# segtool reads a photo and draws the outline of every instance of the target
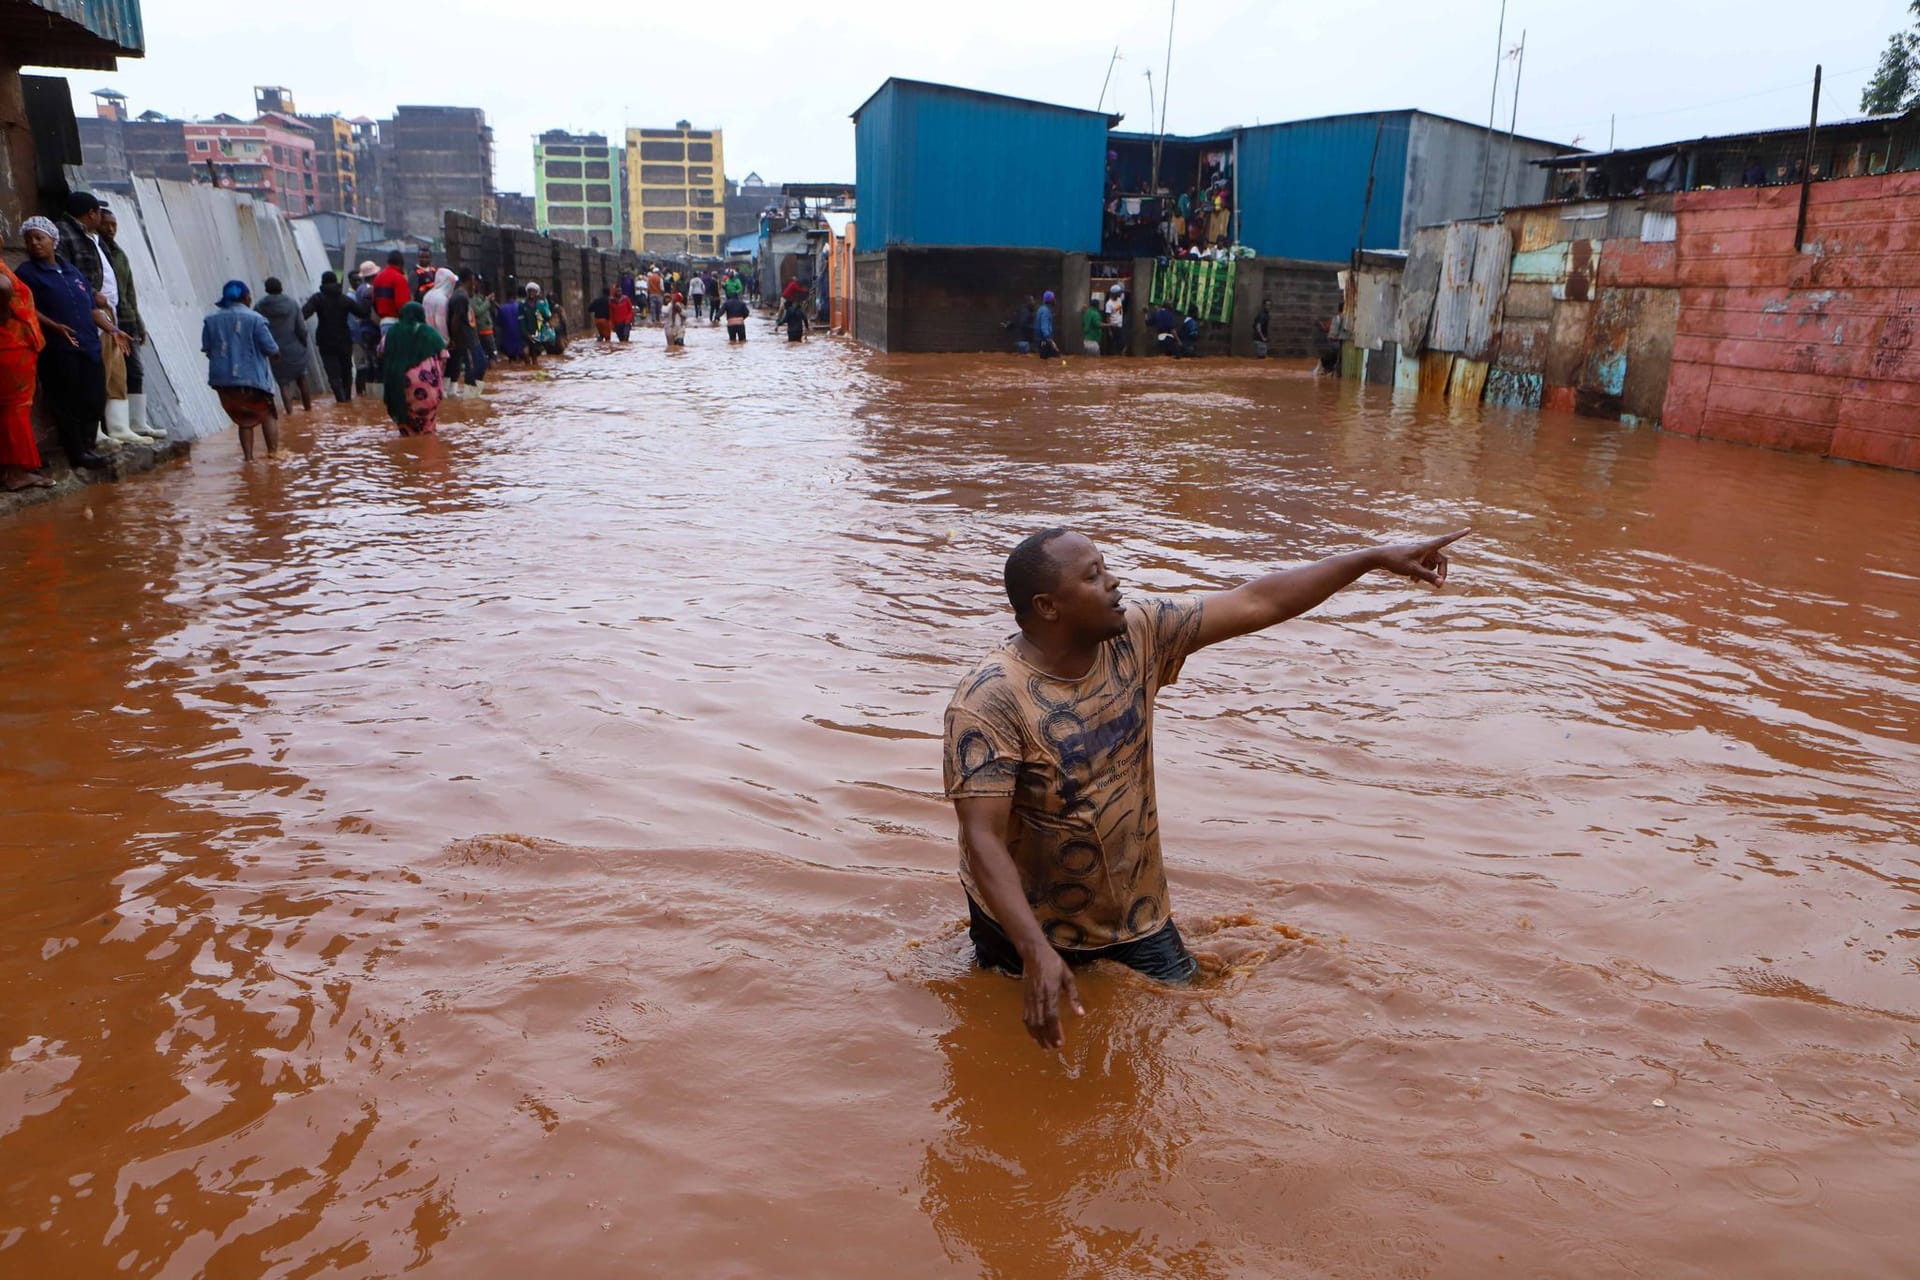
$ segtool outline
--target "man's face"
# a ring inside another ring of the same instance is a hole
[[[110,237],[117,237],[117,218],[111,212],[104,212],[100,215],[99,227],[100,232]]]
[[[102,215],[99,209],[95,209],[78,216],[75,220],[86,231],[96,233],[100,230]]]
[[[1057,568],[1057,582],[1052,590],[1044,594],[1056,619],[1066,625],[1076,637],[1093,641],[1104,640],[1125,633],[1126,625],[1119,579],[1109,572],[1099,549],[1085,536],[1070,532],[1049,542],[1047,549]]]

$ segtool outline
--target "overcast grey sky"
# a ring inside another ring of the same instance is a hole
[[[667,5],[635,0],[542,6],[521,0],[474,0],[438,7],[331,4],[236,5],[230,0],[145,0],[148,55],[111,73],[66,70],[79,110],[91,111],[90,90],[107,84],[127,95],[133,113],[154,109],[180,117],[251,113],[253,84],[287,85],[302,110],[385,117],[398,102],[482,106],[495,130],[497,187],[530,191],[532,135],[551,127],[609,132],[684,119],[723,129],[727,175],[756,171],[770,181],[853,180],[853,129],[848,114],[891,74],[1092,108],[1118,45],[1106,106],[1126,114],[1124,128],[1149,130],[1148,69],[1157,95],[1165,84],[1170,0],[969,0],[953,5],[900,0],[842,0],[817,6],[755,0]],[[1851,115],[1889,33],[1907,22],[1907,0],[1834,0],[1814,7],[1780,0],[1620,0],[1598,7],[1559,0],[1508,0],[1506,44],[1527,40],[1517,127],[1525,134],[1603,148],[1613,114],[1620,146],[1805,121],[1813,65],[1826,64],[1822,119]],[[1415,107],[1484,123],[1492,81],[1500,0],[1183,0],[1173,32],[1168,131],[1185,132],[1376,108]],[[1514,63],[1505,62],[1497,122],[1509,121]]]

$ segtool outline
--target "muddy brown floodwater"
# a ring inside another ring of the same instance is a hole
[[[471,1277],[1784,1277],[1912,1274],[1920,1113],[1920,478],[1560,417],[1418,405],[1274,365],[875,356],[826,339],[792,350],[757,326],[743,351],[703,328],[672,358],[651,333],[452,408],[441,438],[400,442],[363,411],[295,421],[288,460],[243,471],[231,433],[201,444],[191,465],[67,499],[0,524],[0,725],[5,818],[0,859],[0,1273],[10,1277],[420,1275]],[[1063,519],[1092,533],[1133,590],[1205,589],[1370,539],[1475,526],[1442,593],[1369,579],[1305,620],[1198,655],[1160,702],[1158,778],[1176,913],[1209,971],[1187,992],[1094,972],[1058,1060],[1027,1041],[1015,982],[970,971],[937,738],[953,681],[1010,626],[997,590],[1001,557],[1021,533]]]

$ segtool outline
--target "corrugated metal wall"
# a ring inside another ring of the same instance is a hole
[[[1410,122],[1401,231],[1406,238],[1419,228],[1453,220],[1475,218],[1514,205],[1533,204],[1545,198],[1547,174],[1529,161],[1559,154],[1561,148],[1519,137],[1510,142],[1502,132],[1489,137],[1484,127],[1415,112]]]
[[[1043,248],[1096,254],[1100,248],[1107,119],[1095,113],[989,97],[947,87],[893,83],[863,108],[856,126],[856,181],[863,243],[869,250],[893,245]]]
[[[1247,129],[1241,137],[1238,174],[1242,241],[1262,256],[1345,262],[1354,250],[1366,208],[1365,248],[1401,248],[1400,232],[1411,113],[1402,111],[1288,123]],[[1375,187],[1370,207],[1365,205],[1371,160]],[[1376,130],[1379,135],[1378,160],[1373,160]]]

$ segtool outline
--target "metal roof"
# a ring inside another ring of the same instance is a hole
[[[1806,134],[1808,125],[1799,124],[1682,139],[1636,147],[1576,153],[1529,162],[1542,167],[1556,167],[1574,164],[1588,164],[1601,159],[1663,153],[1685,147],[1727,142],[1739,142]],[[1846,130],[1905,121],[1916,115],[1916,111],[1847,117],[1817,123],[1816,134],[1832,130]]]
[[[139,0],[0,0],[0,15],[4,15],[9,42],[17,40],[24,64],[107,70],[116,70],[118,56],[144,56],[145,45]]]
[[[1109,128],[1116,127],[1125,116],[1116,114],[1046,102],[957,86],[895,77],[890,77],[851,113],[851,118],[857,122],[862,112],[890,85],[908,89],[927,90],[977,99],[1046,110],[1105,117],[1109,123]]]

